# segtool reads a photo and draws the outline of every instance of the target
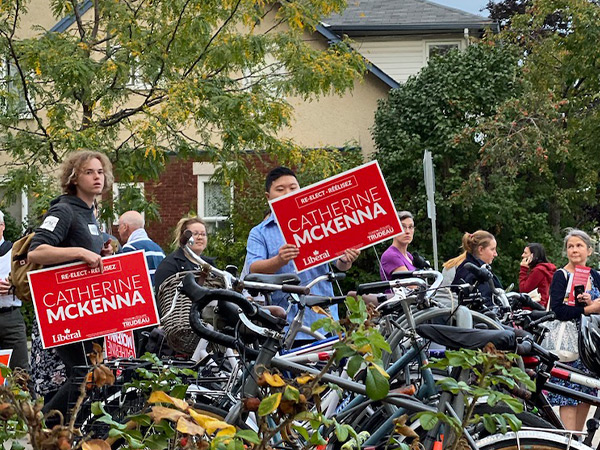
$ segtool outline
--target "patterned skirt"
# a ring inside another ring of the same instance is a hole
[[[580,392],[594,396],[598,395],[598,390],[553,377],[551,377],[549,381],[558,385],[576,390]],[[547,397],[551,405],[556,406],[577,406],[580,402],[574,399],[557,394],[548,392]],[[595,375],[591,374],[582,362],[580,358],[574,361],[566,363],[565,364],[582,371],[587,374],[595,377]]]

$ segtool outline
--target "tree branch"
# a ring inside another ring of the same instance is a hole
[[[232,10],[229,16],[222,24],[206,45],[204,49],[188,69],[184,72],[183,78],[187,78],[192,71],[199,62],[203,59],[212,43],[216,38],[225,28],[233,18],[239,7],[241,0],[238,0],[236,4]]]

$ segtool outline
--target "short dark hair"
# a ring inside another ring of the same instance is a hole
[[[290,169],[286,167],[280,166],[274,169],[273,169],[267,174],[265,182],[265,192],[269,192],[273,182],[283,176],[292,176],[297,179],[295,172]]]
[[[532,268],[541,263],[547,263],[548,261],[545,250],[542,244],[538,243],[528,243],[526,247],[531,251],[532,257],[529,267]]]

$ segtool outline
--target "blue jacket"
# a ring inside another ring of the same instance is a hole
[[[159,265],[165,257],[165,255],[161,247],[150,239],[144,229],[137,229],[132,233],[127,242],[122,248],[123,253],[139,250],[144,250],[152,283],[154,286],[154,275]]]

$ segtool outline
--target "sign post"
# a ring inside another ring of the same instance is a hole
[[[111,334],[160,324],[144,251],[137,251],[103,258],[103,273],[98,268],[90,269],[85,263],[76,263],[33,271],[28,273],[36,317],[39,325],[43,348],[50,348],[101,337]]]
[[[360,249],[366,248],[402,233],[402,227],[378,163],[374,161],[270,201],[270,205],[286,243],[294,245],[299,248],[299,255],[293,260],[298,272],[337,259],[349,248]]]
[[[432,240],[433,250],[434,268],[437,272],[438,268],[438,260],[437,237],[436,216],[435,193],[435,181],[433,165],[431,151],[426,150],[423,158],[424,176],[427,198],[427,207],[428,217],[431,221],[432,231]]]

